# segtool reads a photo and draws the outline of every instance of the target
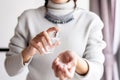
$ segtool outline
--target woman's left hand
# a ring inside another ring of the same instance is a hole
[[[71,79],[73,78],[76,68],[77,60],[76,54],[74,52],[70,51],[66,51],[64,52],[63,52],[53,61],[52,68],[53,69],[56,76],[57,77],[61,78],[60,79],[60,80]]]

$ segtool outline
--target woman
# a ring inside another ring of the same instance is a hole
[[[5,64],[6,70],[10,76],[13,76],[22,72],[25,66],[28,66],[29,72],[27,78],[27,80],[58,80],[58,78],[61,80],[69,79],[78,80],[98,80],[102,77],[103,71],[103,67],[104,57],[102,51],[105,46],[105,44],[103,40],[102,39],[102,32],[103,24],[99,17],[93,13],[82,9],[78,8],[76,4],[76,0],[46,0],[45,5],[45,6],[35,9],[25,11],[19,18],[18,20],[18,24],[15,30],[15,34],[11,40],[10,41],[9,47],[10,49],[6,56],[7,56],[6,59]],[[58,37],[61,38],[53,43],[52,44],[52,40],[51,35],[54,39],[54,37]],[[53,53],[48,53],[48,51],[54,48],[54,49]]]

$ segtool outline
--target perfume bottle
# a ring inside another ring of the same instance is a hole
[[[54,32],[50,34],[51,41],[53,45],[58,41],[60,40],[59,36],[59,32]],[[50,48],[48,45],[47,49],[48,47],[48,50],[45,54],[53,53],[55,49],[54,47]]]

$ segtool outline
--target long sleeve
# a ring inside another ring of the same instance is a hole
[[[10,41],[9,46],[9,53],[8,51],[6,55],[5,66],[6,70],[9,75],[12,76],[16,75],[22,71],[24,69],[25,65],[23,65],[23,63],[21,51],[25,48],[27,47],[28,43],[28,34],[27,23],[25,19],[26,19],[25,16],[25,14],[22,14],[18,19],[18,23],[15,29],[15,34],[14,35]]]
[[[89,66],[89,70],[88,73],[84,76],[79,75],[77,74],[78,79],[85,80],[100,80],[103,74],[104,69],[103,66],[104,60],[104,56],[102,52],[102,51],[105,47],[106,45],[104,41],[103,42],[103,37],[102,32],[103,24],[99,17],[97,17],[91,22],[90,27],[91,25],[90,29],[91,28],[90,30],[88,39],[85,51],[83,56],[83,60],[84,58],[87,62]]]

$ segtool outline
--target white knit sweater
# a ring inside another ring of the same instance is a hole
[[[13,76],[18,74],[22,71],[24,70],[25,66],[28,66],[29,72],[28,77],[27,75],[27,80],[58,80],[58,78],[56,78],[53,71],[51,67],[53,61],[59,53],[64,51],[67,50],[71,50],[75,52],[79,57],[81,57],[87,61],[89,65],[89,70],[87,74],[83,76],[76,73],[73,79],[74,80],[100,80],[101,77],[103,73],[103,68],[104,56],[102,52],[102,51],[105,46],[105,44],[103,40],[102,33],[103,24],[99,17],[95,14],[91,12],[78,8],[77,7],[74,13],[73,12],[74,20],[68,23],[64,24],[55,24],[51,22],[44,18],[46,10],[45,7],[41,7],[39,8],[25,11],[19,18],[18,20],[18,24],[15,30],[15,34],[10,41],[9,47],[10,51],[7,54],[6,60],[5,63],[6,70],[10,76]],[[33,56],[32,58],[27,64],[23,65],[23,60],[21,55],[21,51],[27,47],[29,43],[29,41],[39,33],[53,26],[56,26],[60,28],[61,29],[60,34],[61,45],[55,49],[54,53],[50,54],[40,55],[39,53]]]

